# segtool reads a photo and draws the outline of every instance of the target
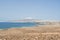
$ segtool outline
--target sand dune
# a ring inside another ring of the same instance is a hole
[[[13,28],[2,30],[0,30],[0,40],[60,40],[60,26],[56,26],[49,25],[45,26],[41,26],[28,28]]]

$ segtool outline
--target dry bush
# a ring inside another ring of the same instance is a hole
[[[47,27],[39,27],[27,28],[14,28],[6,30],[0,30],[0,40],[60,40],[60,27],[51,27],[53,26],[49,27],[45,26]]]

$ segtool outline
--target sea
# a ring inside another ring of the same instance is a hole
[[[11,28],[16,28],[27,27],[31,27],[36,26],[36,23],[34,22],[0,22],[0,29],[4,29]]]

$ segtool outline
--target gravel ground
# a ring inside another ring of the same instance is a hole
[[[2,30],[0,30],[0,40],[60,40],[60,26],[40,26],[42,27],[38,27],[28,28],[14,28]]]

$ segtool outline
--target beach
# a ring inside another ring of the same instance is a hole
[[[47,25],[43,26],[39,26],[33,27],[19,28],[12,28],[8,29],[0,30],[0,40],[60,40],[60,25]]]

